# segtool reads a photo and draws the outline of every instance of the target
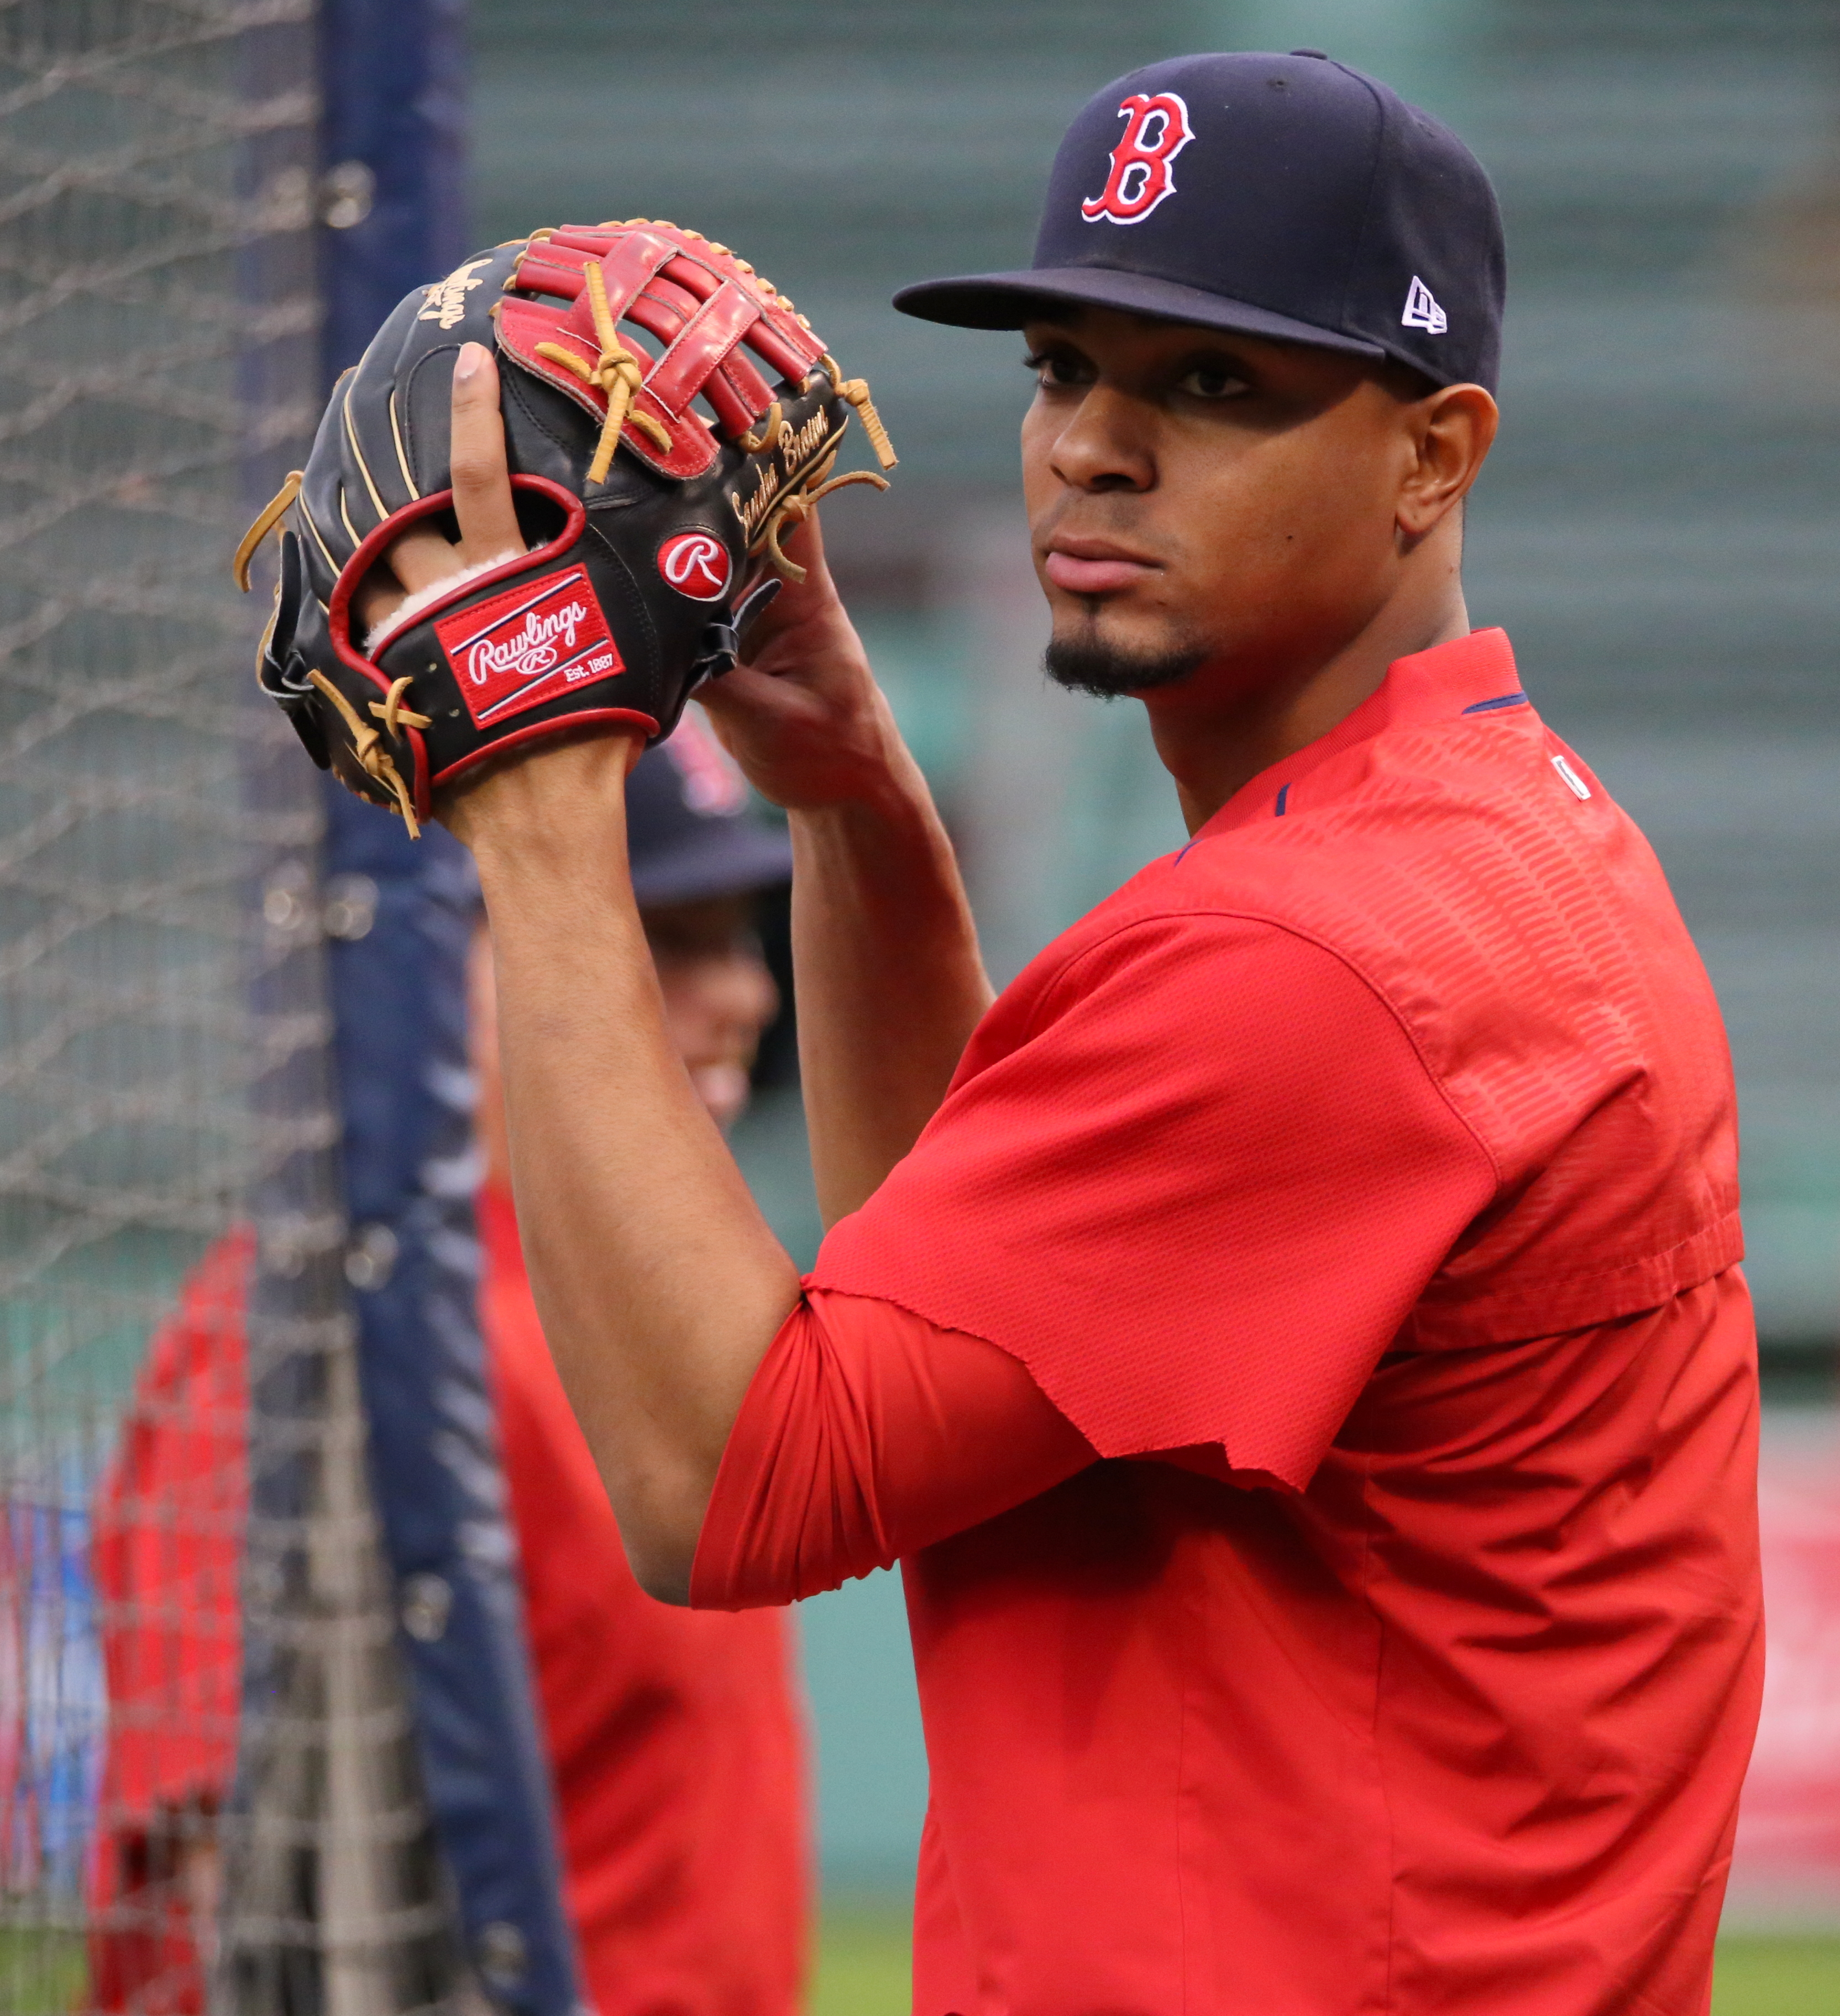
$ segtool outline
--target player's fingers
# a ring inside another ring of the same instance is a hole
[[[392,545],[388,553],[389,567],[405,589],[412,594],[419,592],[459,570],[463,563],[459,554],[447,539],[429,526],[414,527]]]
[[[508,471],[497,365],[484,345],[470,342],[462,346],[455,369],[452,391],[450,466],[455,508],[461,535],[460,551],[465,564],[471,567],[525,549],[515,513]]]
[[[463,563],[458,549],[430,527],[414,527],[391,545],[383,561],[373,567],[354,596],[353,610],[360,633],[368,632],[389,618],[411,594],[419,593],[460,570]]]
[[[361,639],[390,616],[407,599],[398,581],[388,569],[380,567],[374,570],[358,587],[353,598],[352,610],[355,621],[355,634]]]
[[[825,561],[821,535],[815,512],[798,524],[782,542],[782,552],[805,572],[803,581],[783,581],[779,593],[757,614],[746,628],[740,641],[744,661],[759,660],[778,637],[829,617],[837,598]]]

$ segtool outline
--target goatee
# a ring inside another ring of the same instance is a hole
[[[1155,653],[1127,651],[1088,636],[1052,639],[1044,652],[1043,665],[1047,676],[1066,689],[1108,700],[1178,684],[1190,677],[1211,655],[1204,647],[1193,645]]]

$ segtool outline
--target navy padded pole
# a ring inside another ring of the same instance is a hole
[[[582,2003],[573,1940],[564,1906],[550,1786],[524,1634],[520,1596],[476,1309],[480,1258],[471,1201],[475,1179],[463,977],[477,890],[465,851],[438,827],[412,843],[401,822],[328,781],[325,870],[352,1279],[376,1505],[394,1578],[428,1801],[453,1883],[469,1953],[486,1989],[520,2016],[569,2016]],[[326,381],[354,362],[395,303],[413,286],[441,278],[463,257],[463,17],[458,0],[321,0],[326,230],[322,234]]]

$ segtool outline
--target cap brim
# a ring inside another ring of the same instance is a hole
[[[1190,286],[1137,272],[1096,265],[1035,269],[948,278],[917,283],[897,292],[892,304],[902,313],[949,326],[990,329],[1014,329],[1040,316],[1044,305],[1100,306],[1150,317],[1380,359],[1388,354],[1381,346]]]
[[[642,905],[682,902],[753,892],[789,880],[792,867],[790,839],[784,833],[747,820],[710,821],[704,831],[674,841],[648,859],[643,851],[636,853],[631,864],[636,900]]]

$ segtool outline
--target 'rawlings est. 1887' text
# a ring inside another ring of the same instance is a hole
[[[618,675],[625,666],[584,569],[577,567],[531,581],[436,622],[435,632],[453,668],[463,698],[476,725],[484,728],[541,704],[569,689]]]

